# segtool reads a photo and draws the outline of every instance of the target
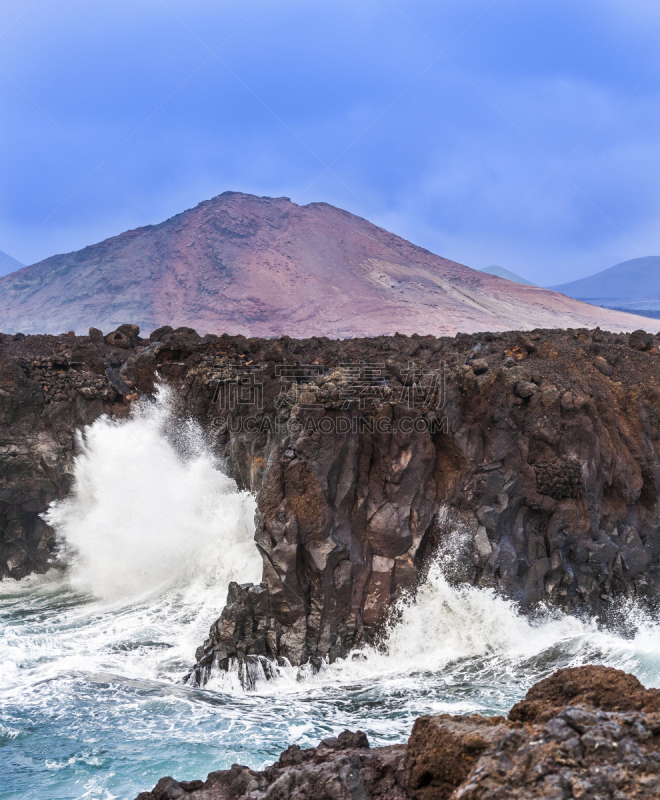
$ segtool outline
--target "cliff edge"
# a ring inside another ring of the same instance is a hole
[[[199,420],[240,486],[258,493],[257,545],[264,561],[261,584],[231,584],[227,605],[200,647],[190,680],[203,685],[210,669],[238,668],[249,686],[252,671],[283,658],[295,665],[332,660],[378,638],[394,602],[403,592],[414,593],[436,553],[452,546],[455,579],[494,589],[531,611],[541,603],[607,620],[621,596],[654,606],[660,596],[659,458],[660,384],[659,338],[639,331],[629,335],[582,329],[461,335],[453,338],[395,336],[342,341],[200,336],[190,329],[161,328],[146,340],[135,326],[125,325],[105,336],[93,329],[88,337],[2,336],[0,343],[0,574],[16,577],[49,568],[55,543],[40,513],[69,490],[77,432],[100,415],[127,416],[134,402],[147,402],[159,379],[174,387],[178,414]]]

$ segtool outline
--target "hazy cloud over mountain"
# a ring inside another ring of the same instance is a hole
[[[2,151],[13,155],[2,163],[0,246],[25,264],[73,250],[130,228],[158,221],[228,189],[292,198],[297,202],[327,201],[365,217],[445,257],[480,268],[495,263],[545,285],[572,280],[628,259],[660,251],[657,217],[660,210],[660,129],[656,123],[660,77],[660,10],[641,0],[587,0],[583,3],[473,0],[370,2],[279,0],[222,3],[130,0],[62,0],[56,4],[11,0],[0,8],[0,102],[12,125],[1,128]]]

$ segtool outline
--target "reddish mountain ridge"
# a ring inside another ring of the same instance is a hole
[[[293,337],[325,336],[336,338],[402,333],[452,335],[458,332],[563,327],[601,327],[625,332],[649,325],[649,319],[592,306],[541,288],[516,284],[439,257],[354,215],[321,202],[300,207],[286,198],[271,198],[226,192],[162,223],[130,231],[73,253],[52,257],[0,279],[0,329],[9,332],[39,332],[84,331],[92,325],[108,331],[129,320],[147,332],[164,324],[193,327],[201,333],[227,333],[267,337],[287,334]]]

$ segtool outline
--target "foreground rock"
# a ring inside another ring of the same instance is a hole
[[[210,669],[240,669],[246,683],[278,660],[316,664],[377,640],[394,602],[402,592],[414,592],[438,550],[450,549],[457,569],[451,579],[494,589],[529,610],[542,603],[609,621],[621,597],[654,606],[660,597],[660,337],[581,330],[486,333],[449,338],[395,336],[343,341],[201,336],[189,329],[162,328],[144,339],[135,325],[124,325],[110,333],[92,329],[88,336],[0,336],[0,574],[15,577],[47,569],[54,550],[50,532],[39,516],[50,501],[68,492],[78,430],[101,414],[125,417],[136,398],[152,396],[158,376],[176,389],[178,414],[197,419],[240,487],[259,493],[256,542],[263,559],[262,581],[255,586],[232,584],[228,598],[218,597],[218,618],[198,652],[191,679],[203,685]],[[603,359],[612,372],[604,375],[596,359]]]
[[[189,798],[193,800],[224,800],[246,798],[298,799],[317,798],[386,798],[390,800],[403,800],[408,797],[403,764],[405,744],[371,750],[365,733],[344,731],[338,738],[325,740],[316,748],[304,751],[294,744],[282,753],[279,760],[262,773],[236,765],[229,770],[210,773],[206,782],[196,781],[179,783],[170,778],[161,779],[152,792],[139,794],[139,800],[173,800],[177,798]]]
[[[370,749],[365,734],[346,732],[307,751],[291,745],[272,766],[261,772],[235,765],[229,770],[210,773],[206,781],[179,782],[164,777],[151,792],[140,793],[138,800],[263,800],[483,800],[568,800],[575,797],[585,800],[640,800],[660,797],[660,711],[616,710],[631,705],[629,694],[633,688],[633,705],[658,709],[658,690],[645,690],[633,676],[602,666],[563,670],[532,688],[527,697],[544,707],[545,722],[523,723],[514,719],[455,716],[419,717],[407,744]],[[605,708],[597,708],[589,701],[556,709],[553,705],[561,693],[570,692],[569,683],[595,700],[604,700]]]
[[[509,716],[511,720],[523,722],[544,722],[557,715],[566,705],[578,705],[608,711],[626,712],[631,711],[660,712],[660,689],[646,689],[635,676],[617,670],[600,666],[592,666],[582,669],[574,669],[570,668],[559,670],[551,676],[535,684],[529,691],[524,700],[516,704],[511,710]]]

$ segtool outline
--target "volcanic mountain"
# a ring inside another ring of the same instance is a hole
[[[299,207],[287,198],[271,198],[226,192],[162,223],[133,230],[70,254],[54,256],[0,279],[0,329],[9,332],[39,332],[84,331],[92,325],[108,331],[125,322],[137,323],[146,332],[164,324],[193,327],[201,333],[240,333],[253,336],[328,336],[334,338],[413,332],[443,335],[473,331],[562,327],[604,327],[613,330],[632,330],[644,326],[642,318],[589,305],[541,288],[516,284],[439,257],[358,217],[322,202]]]
[[[611,308],[641,313],[650,312],[655,316],[660,312],[660,256],[647,256],[626,261],[587,277],[559,285],[550,287],[552,291],[557,291],[577,299]]]

